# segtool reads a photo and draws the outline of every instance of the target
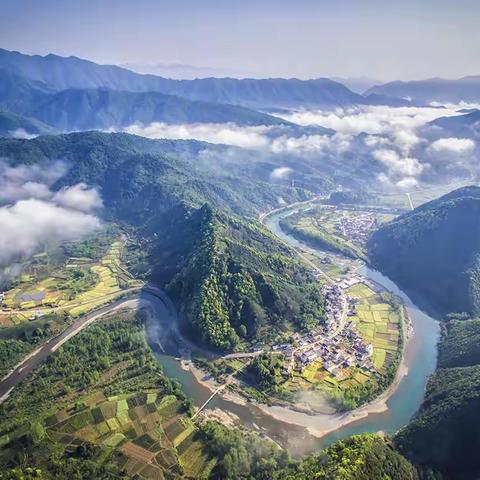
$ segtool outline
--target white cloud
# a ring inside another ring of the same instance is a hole
[[[373,152],[374,158],[382,163],[387,167],[389,172],[393,174],[409,176],[410,177],[418,175],[422,173],[425,167],[416,158],[406,157],[401,157],[395,150],[381,149]]]
[[[67,171],[63,162],[44,164],[10,166],[5,162],[0,162],[0,205],[0,223],[1,227],[0,242],[0,280],[6,276],[10,277],[19,271],[19,264],[12,268],[12,264],[23,260],[47,244],[79,239],[100,226],[100,221],[92,212],[103,204],[97,191],[81,183],[53,192],[49,187]]]
[[[81,211],[86,212],[101,208],[103,205],[101,197],[94,188],[89,188],[83,182],[70,187],[64,187],[53,195],[52,200],[55,203],[61,206]]]
[[[318,111],[295,111],[285,114],[278,115],[287,120],[302,125],[316,125],[333,129],[338,132],[351,134],[366,133],[372,134],[389,133],[397,130],[414,129],[430,121],[443,116],[459,115],[455,108],[413,107],[364,106],[343,109],[338,109],[334,112]]]
[[[0,237],[0,264],[4,265],[21,256],[28,256],[32,254],[42,245],[52,242],[57,242],[65,240],[74,240],[99,227],[101,222],[93,215],[59,206],[42,200],[32,199],[19,201],[11,206],[0,207],[0,225],[2,225],[2,233]]]
[[[16,129],[16,130],[9,132],[9,135],[13,137],[13,138],[22,139],[31,139],[36,137],[39,135],[28,133],[25,129],[21,128]]]
[[[429,147],[435,152],[450,152],[455,154],[466,155],[473,153],[475,146],[475,142],[470,139],[450,137],[451,138],[442,138],[435,141]]]
[[[170,124],[155,122],[148,125],[136,124],[129,126],[123,130],[129,133],[156,139],[193,139],[218,144],[224,144],[246,148],[260,148],[268,146],[269,141],[265,134],[271,128],[267,126],[241,126],[231,123],[216,124],[212,123],[192,124]]]
[[[293,171],[291,168],[287,167],[278,167],[273,170],[270,175],[270,179],[273,180],[279,180],[287,178]]]

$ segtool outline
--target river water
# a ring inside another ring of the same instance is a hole
[[[423,399],[428,376],[433,373],[436,366],[439,329],[438,322],[424,312],[392,281],[377,271],[365,266],[358,272],[402,298],[412,323],[413,331],[405,347],[404,362],[408,370],[387,402],[388,409],[380,413],[369,413],[360,419],[342,426],[320,438],[315,437],[309,434],[306,426],[315,426],[316,417],[275,407],[261,409],[252,403],[240,404],[216,396],[209,404],[209,408],[216,407],[239,417],[242,424],[255,428],[269,436],[288,448],[293,455],[299,455],[322,449],[335,441],[359,433],[380,431],[392,434],[407,424],[418,409]],[[182,369],[180,362],[170,355],[157,355],[158,359],[167,375],[177,379],[181,384],[185,392],[198,406],[202,405],[211,393],[209,389],[197,381],[196,377],[189,371]],[[267,218],[265,224],[272,232],[292,246],[315,253],[322,254],[283,232],[279,226],[279,218],[291,212],[281,212]],[[268,413],[278,416],[279,412],[285,421],[278,420]],[[318,422],[323,423],[319,417]]]

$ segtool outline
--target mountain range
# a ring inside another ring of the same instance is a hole
[[[30,55],[0,49],[0,68],[34,81],[42,83],[55,90],[105,88],[116,90],[135,92],[160,92],[164,94],[181,96],[192,100],[239,105],[252,108],[270,109],[281,108],[335,108],[355,105],[386,104],[390,102],[408,104],[405,100],[391,99],[378,95],[369,98],[353,92],[340,83],[327,78],[308,80],[274,78],[261,79],[206,78],[190,80],[175,80],[147,74],[139,74],[121,67],[110,65],[102,65],[75,57],[62,57],[51,54],[46,56]]]
[[[240,106],[194,101],[181,97],[154,92],[137,92],[114,90],[107,88],[73,88],[57,91],[53,90],[43,83],[20,76],[7,70],[0,70],[0,108],[15,114],[32,118],[61,131],[116,128],[129,126],[135,123],[143,123],[148,124],[152,122],[177,123],[234,123],[240,125],[274,125],[287,124],[289,123],[276,117]]]
[[[363,95],[370,95],[374,94],[405,99],[415,102],[426,104],[433,102],[459,104],[457,103],[464,102],[476,103],[480,102],[480,76],[469,76],[454,80],[449,80],[440,78],[436,78],[414,81],[397,81],[391,82],[381,85],[374,86],[367,90]]]

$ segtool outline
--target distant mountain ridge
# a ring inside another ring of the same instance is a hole
[[[433,308],[442,313],[457,312],[467,312],[474,315],[480,312],[480,187],[473,186],[459,189],[413,210],[384,225],[371,236],[368,245],[369,256],[373,265],[398,283],[408,291],[421,295]]]
[[[426,103],[437,102],[445,103],[476,102],[480,102],[480,76],[471,76],[461,78],[457,80],[449,80],[437,78],[415,81],[397,81],[391,82],[381,85],[377,85],[367,90],[363,95],[368,95],[375,94],[399,98],[408,98],[416,102]]]
[[[153,122],[176,123],[233,123],[241,125],[285,125],[290,123],[277,117],[239,106],[188,100],[181,97],[154,92],[132,92],[98,88],[84,89],[74,88],[58,91],[52,91],[43,83],[28,79],[4,69],[0,69],[0,108],[18,115],[30,117],[62,131],[98,129],[107,129],[113,127],[124,127],[137,123],[149,124]]]
[[[449,117],[441,117],[429,123],[428,126],[438,127],[445,131],[450,136],[480,138],[480,110],[473,109],[473,110],[461,115]]]
[[[56,90],[75,88],[88,89],[101,87],[116,90],[139,92],[152,91],[181,96],[193,100],[232,104],[255,108],[279,108],[302,107],[333,108],[364,104],[378,104],[379,99],[387,104],[389,99],[383,96],[368,98],[353,92],[343,85],[328,78],[322,78],[311,80],[287,79],[278,78],[264,79],[207,78],[192,80],[173,80],[151,75],[139,74],[117,66],[109,65],[98,65],[93,62],[75,57],[62,57],[51,54],[44,56],[32,56],[0,49],[0,67],[23,77],[43,83]]]

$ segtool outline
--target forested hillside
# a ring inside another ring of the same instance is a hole
[[[226,215],[206,205],[194,213],[195,223],[198,227],[196,235],[191,237],[192,244],[186,260],[167,287],[182,308],[190,330],[199,335],[205,344],[220,350],[233,350],[242,342],[264,341],[275,336],[280,331],[293,327],[297,330],[306,330],[323,323],[323,301],[317,281],[296,258],[294,254],[259,224]]]
[[[426,397],[419,412],[408,426],[399,432],[396,438],[396,443],[402,452],[421,465],[433,467],[445,473],[450,478],[477,479],[480,474],[478,451],[480,447],[480,419],[478,415],[480,408],[480,354],[478,341],[480,334],[480,320],[476,319],[463,320],[451,319],[446,324],[439,348],[439,367],[429,381],[427,387]]]
[[[390,445],[377,435],[368,434],[354,436],[342,441],[337,442],[320,453],[306,458],[294,466],[278,472],[275,476],[275,480],[329,480],[333,479],[340,480],[417,480],[419,477],[415,468]]]
[[[306,199],[310,193],[302,188],[293,188],[288,184],[271,183],[270,174],[279,165],[272,160],[254,159],[242,151],[195,141],[152,140],[127,134],[112,134],[97,132],[86,132],[64,135],[38,137],[31,140],[0,139],[0,157],[12,164],[33,164],[46,165],[60,159],[69,166],[68,172],[55,186],[71,185],[79,182],[98,187],[106,208],[106,215],[139,225],[152,218],[152,212],[158,215],[181,203],[198,206],[207,201],[220,208],[234,212],[253,216],[261,210],[279,206],[279,197],[288,202]],[[320,190],[330,184],[328,178],[322,180],[319,174],[311,178]],[[231,162],[231,156],[237,154],[241,162]]]
[[[385,225],[373,234],[368,244],[369,256],[373,265],[387,275],[402,285],[407,291],[419,294],[435,309],[444,313],[461,312],[477,313],[480,308],[480,187],[465,187],[450,193],[441,198],[425,204]]]

